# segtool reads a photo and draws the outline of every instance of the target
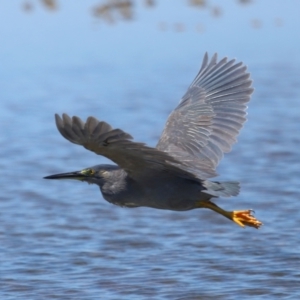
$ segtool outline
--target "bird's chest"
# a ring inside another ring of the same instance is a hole
[[[199,185],[186,180],[174,178],[170,179],[160,178],[151,178],[146,180],[142,180],[141,182],[135,181],[129,182],[121,188],[117,188],[112,186],[102,189],[103,197],[109,202],[122,207],[134,207],[145,206],[159,209],[176,210],[188,210],[194,208],[194,204],[201,190]],[[118,190],[118,192],[114,191]]]
[[[104,185],[101,189],[102,194],[104,198],[104,199],[113,204],[123,207],[134,207],[143,206],[141,201],[144,197],[140,186],[130,181],[126,181],[121,184],[120,183],[120,182],[111,183]]]

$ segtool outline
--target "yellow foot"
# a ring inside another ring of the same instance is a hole
[[[252,214],[253,210],[244,210],[242,211],[235,211],[231,212],[231,218],[234,222],[243,227],[247,226],[254,227],[258,229],[263,223],[256,219]]]

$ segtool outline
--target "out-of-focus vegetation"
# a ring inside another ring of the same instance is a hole
[[[103,0],[91,7],[87,7],[87,11],[90,11],[92,17],[99,19],[106,23],[111,24],[120,21],[127,21],[135,19],[138,19],[137,10],[137,5],[142,4],[145,9],[150,8],[152,9],[159,5],[159,2],[164,0]],[[181,5],[186,5],[194,9],[208,10],[212,17],[222,17],[225,8],[219,5],[214,4],[214,0],[184,0]],[[39,2],[32,0],[25,0],[22,5],[22,9],[26,12],[33,12],[36,5],[41,5],[46,9],[50,11],[54,11],[59,9],[61,0],[39,0]],[[263,25],[263,21],[255,17],[248,22],[253,28],[260,29]],[[172,25],[172,28],[179,33],[185,30],[185,25],[182,23],[177,23]],[[236,0],[236,5],[250,5],[254,0]],[[277,17],[274,21],[274,26],[283,26],[283,20]],[[166,30],[168,27],[166,23],[162,22],[157,26],[161,30]],[[200,32],[204,32],[204,26],[201,24],[195,29]]]

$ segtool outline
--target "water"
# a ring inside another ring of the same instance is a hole
[[[218,169],[221,180],[239,180],[242,184],[241,194],[234,198],[216,200],[219,205],[227,209],[255,209],[257,218],[265,224],[260,230],[249,228],[243,229],[211,211],[199,210],[184,212],[163,211],[147,208],[126,209],[114,206],[104,201],[97,187],[70,181],[46,181],[41,178],[46,175],[76,170],[107,161],[63,139],[56,130],[53,116],[55,112],[79,115],[83,118],[93,115],[127,131],[140,141],[155,145],[169,113],[176,105],[196,73],[201,57],[195,62],[195,51],[189,56],[188,52],[175,55],[186,59],[175,63],[174,56],[162,63],[159,53],[153,54],[146,63],[134,64],[139,58],[128,56],[111,61],[87,57],[76,64],[69,62],[62,64],[45,65],[5,68],[1,75],[1,133],[0,137],[1,155],[0,236],[0,299],[239,299],[241,295],[245,299],[300,299],[299,194],[299,157],[300,65],[277,62],[248,64],[254,80],[255,92],[249,106],[249,118],[232,152],[225,157]],[[236,56],[244,56],[238,49]]]

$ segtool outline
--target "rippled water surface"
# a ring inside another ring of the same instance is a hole
[[[7,158],[1,161],[2,177],[2,192],[0,197],[1,227],[1,289],[7,299],[101,299],[147,299],[151,298],[186,299],[214,298],[223,299],[236,299],[237,295],[252,296],[267,296],[271,298],[300,297],[299,286],[300,279],[299,212],[299,108],[299,68],[282,68],[278,66],[258,66],[253,71],[256,90],[249,111],[249,119],[232,153],[226,156],[219,169],[223,179],[239,179],[242,183],[242,192],[237,198],[217,200],[220,205],[229,209],[253,208],[264,225],[259,231],[251,228],[242,229],[210,211],[198,210],[183,212],[170,212],[146,208],[126,209],[114,206],[104,201],[97,187],[69,181],[47,181],[42,179],[43,175],[74,170],[98,163],[104,160],[64,140],[57,132],[54,124],[50,100],[53,88],[57,99],[65,97],[63,104],[57,100],[55,111],[77,113],[84,117],[90,114],[106,119],[115,125],[125,129],[149,144],[155,143],[168,112],[177,103],[177,99],[165,101],[149,89],[143,95],[139,89],[126,97],[120,106],[119,99],[112,99],[108,102],[94,99],[93,91],[96,87],[95,70],[80,70],[84,74],[89,74],[90,95],[81,87],[80,96],[66,95],[69,91],[59,90],[60,79],[58,73],[66,72],[64,80],[75,81],[81,76],[72,71],[58,70],[41,77],[31,73],[29,78],[12,76],[16,90],[28,101],[21,105],[17,99],[4,103],[4,112],[1,117],[4,134],[1,138],[2,155]],[[172,81],[173,70],[166,76]]]
[[[186,52],[177,52],[178,62],[174,58],[164,61],[149,48],[150,57],[146,62],[127,56],[112,55],[117,60],[105,61],[100,51],[97,59],[93,56],[78,59],[79,63],[59,63],[35,67],[33,63],[38,58],[32,58],[32,67],[8,68],[0,74],[1,124],[0,146],[1,156],[0,231],[0,299],[196,299],[300,299],[300,196],[299,166],[300,124],[300,65],[283,63],[248,63],[254,82],[255,92],[249,106],[248,120],[232,152],[226,155],[218,168],[219,180],[240,180],[242,187],[239,197],[218,199],[216,203],[228,210],[252,208],[264,225],[260,230],[249,228],[242,229],[216,213],[202,209],[184,212],[163,211],[147,208],[126,209],[111,205],[104,200],[97,186],[68,181],[48,181],[41,178],[46,175],[77,170],[108,161],[71,143],[60,136],[54,124],[54,113],[66,113],[84,118],[92,115],[132,134],[136,140],[155,145],[169,113],[176,105],[196,73],[204,52],[191,55],[187,46]],[[237,50],[237,57],[247,57]]]

